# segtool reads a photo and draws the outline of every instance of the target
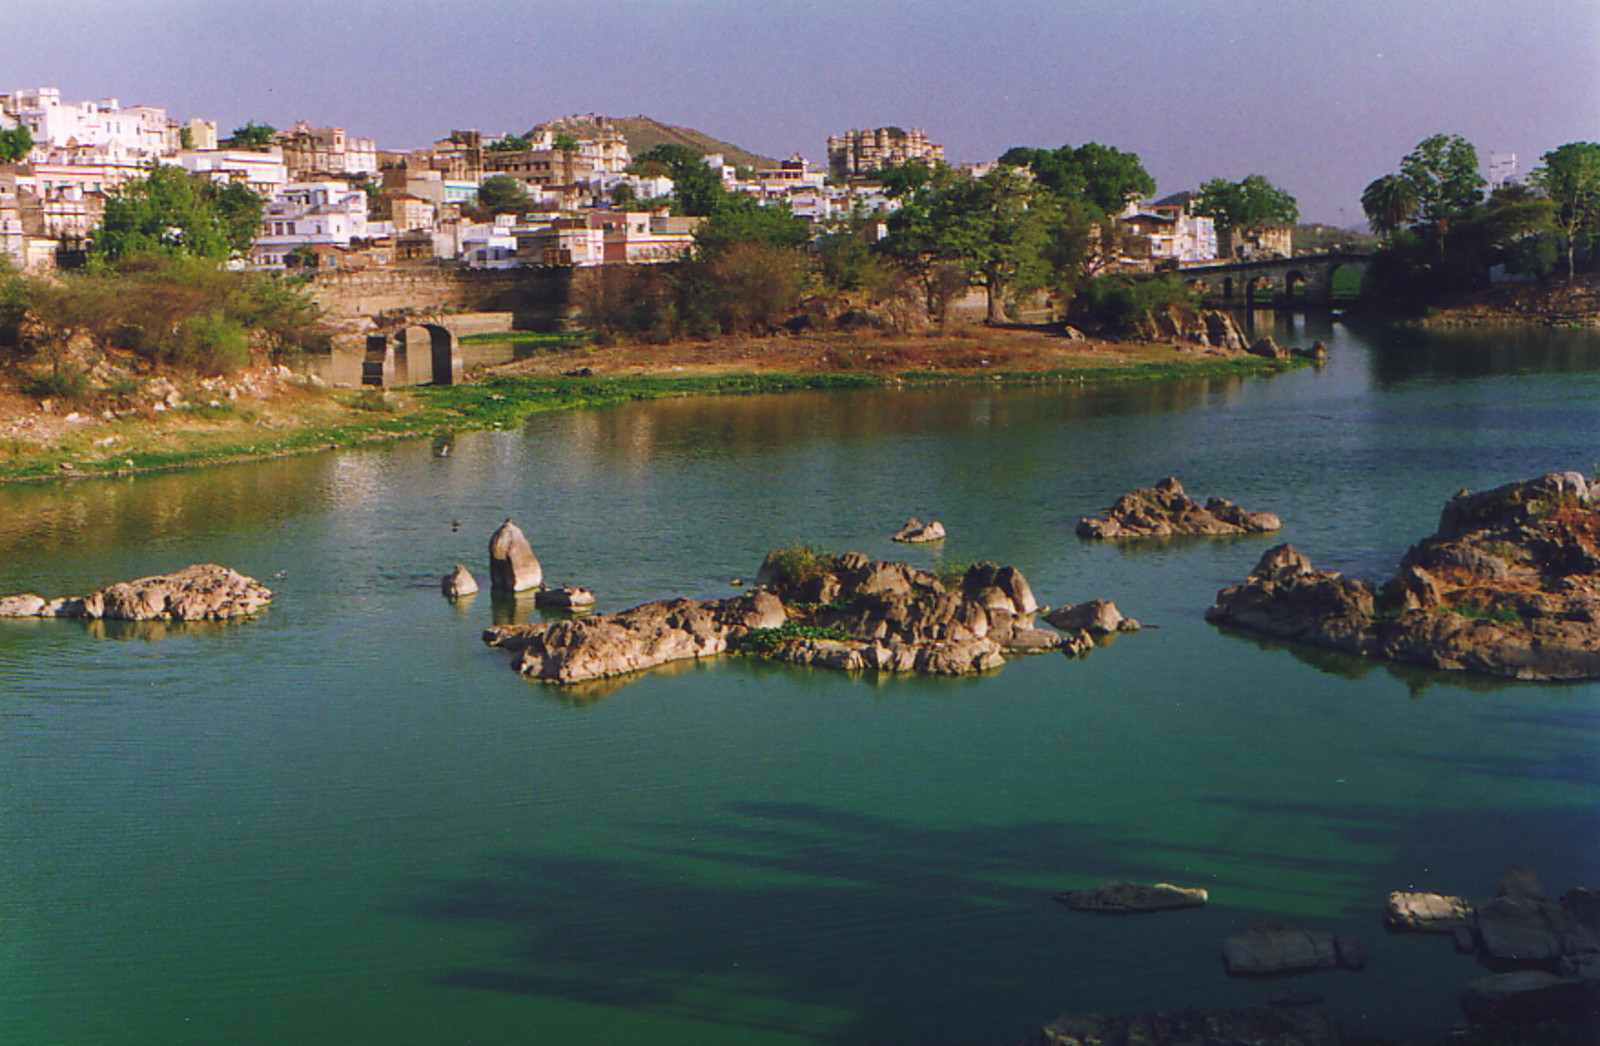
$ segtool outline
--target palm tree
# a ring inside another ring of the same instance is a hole
[[[1414,182],[1401,175],[1387,174],[1370,183],[1362,193],[1361,202],[1373,230],[1380,235],[1389,236],[1418,216],[1420,208],[1420,195]]]

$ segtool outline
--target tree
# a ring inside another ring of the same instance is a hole
[[[527,211],[531,205],[528,195],[521,182],[509,175],[499,174],[486,177],[478,187],[478,199],[480,206],[494,214],[521,214]]]
[[[249,150],[264,151],[274,144],[277,131],[272,126],[251,121],[242,126],[233,130],[230,136],[230,142],[234,147]]]
[[[720,178],[705,161],[703,154],[690,147],[671,143],[656,146],[640,155],[629,168],[630,172],[643,176],[657,176],[664,174],[672,179],[674,186],[674,195],[683,214],[693,216],[711,216],[724,193]]]
[[[1001,156],[999,162],[1006,166],[1027,168],[1042,187],[1063,199],[1083,198],[1105,215],[1116,215],[1123,211],[1130,199],[1153,194],[1157,186],[1137,155],[1093,142],[1077,147],[1064,145],[1054,150],[1014,147]]]
[[[1423,222],[1437,226],[1442,236],[1451,221],[1467,214],[1482,198],[1485,181],[1478,170],[1478,159],[1475,148],[1461,136],[1438,134],[1425,139],[1401,161],[1400,174],[1414,185],[1417,194],[1419,219]]]
[[[513,135],[507,135],[489,142],[485,147],[485,151],[503,153],[526,151],[531,148],[531,138]]]
[[[1530,175],[1530,180],[1556,207],[1555,221],[1560,230],[1567,260],[1568,279],[1575,275],[1575,245],[1580,238],[1592,238],[1600,228],[1600,144],[1589,142],[1572,142],[1546,153],[1541,158],[1541,165]]]
[[[93,233],[93,253],[103,260],[116,261],[146,254],[185,256],[218,261],[247,252],[259,229],[264,200],[241,182],[219,186],[205,178],[172,166],[154,165],[146,177],[125,183],[107,196],[102,223]]]
[[[1387,174],[1371,182],[1362,193],[1361,202],[1373,232],[1390,238],[1416,218],[1420,207],[1420,200],[1415,183],[1401,175]]]
[[[1293,196],[1273,185],[1263,175],[1252,174],[1235,183],[1220,178],[1209,180],[1201,185],[1199,198],[1193,211],[1198,215],[1212,217],[1220,226],[1242,230],[1250,230],[1273,226],[1293,226],[1299,219],[1297,202]]]
[[[805,219],[795,216],[785,202],[766,206],[748,196],[723,194],[717,201],[713,212],[695,233],[696,245],[702,256],[709,257],[724,253],[737,244],[760,243],[777,248],[794,250],[803,246],[809,241],[809,225]]]
[[[934,272],[949,272],[948,262],[959,263],[986,287],[988,321],[1000,322],[1008,289],[1041,286],[1047,278],[1047,251],[1060,214],[1053,199],[1017,168],[1001,164],[980,179],[967,178],[941,167],[927,186],[912,196],[890,219],[891,234],[884,248],[919,274],[928,288]]]
[[[29,129],[24,125],[20,124],[12,129],[0,130],[0,163],[23,163],[33,148],[34,140]]]
[[[925,186],[932,179],[932,170],[926,162],[920,159],[914,159],[902,164],[894,165],[877,172],[877,178],[883,186],[885,195],[891,198],[900,198]]]

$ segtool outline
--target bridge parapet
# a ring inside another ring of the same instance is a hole
[[[1208,304],[1250,304],[1259,292],[1268,292],[1276,303],[1292,303],[1304,306],[1331,308],[1338,303],[1334,277],[1343,269],[1364,275],[1373,255],[1357,252],[1332,253],[1185,266],[1178,272],[1188,285],[1198,290]]]

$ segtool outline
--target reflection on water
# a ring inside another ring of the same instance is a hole
[[[1378,329],[1367,334],[1374,346],[1373,375],[1380,385],[1389,386],[1419,379],[1476,379],[1499,375],[1592,373],[1600,371],[1600,330],[1558,330],[1526,327],[1501,330],[1434,331],[1404,328]]]

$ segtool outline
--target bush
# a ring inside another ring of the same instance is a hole
[[[86,370],[73,366],[59,363],[51,367],[26,374],[19,380],[18,387],[23,394],[37,398],[77,402],[87,399],[90,387],[90,380]]]
[[[1091,281],[1079,290],[1072,303],[1070,314],[1078,325],[1096,328],[1114,336],[1129,336],[1148,318],[1173,306],[1193,308],[1195,301],[1193,294],[1172,276],[1142,279],[1123,276],[1103,276]]]

